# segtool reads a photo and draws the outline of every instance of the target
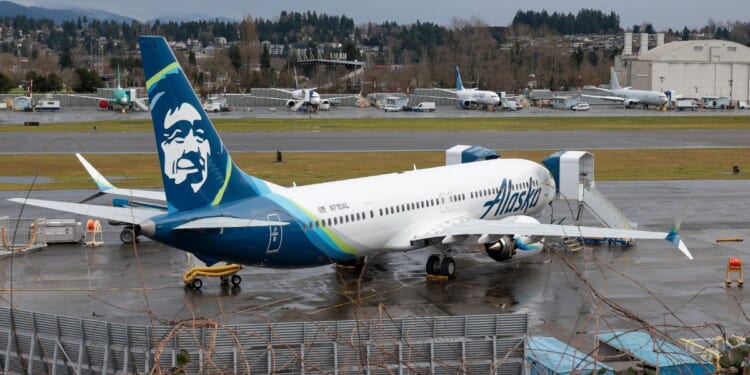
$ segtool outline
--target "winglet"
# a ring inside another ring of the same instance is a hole
[[[75,153],[76,156],[80,162],[82,164],[98,187],[99,191],[105,191],[116,187],[112,184],[97,170],[79,153]]]
[[[679,229],[677,225],[674,225],[670,231],[665,239],[671,243],[671,244],[677,248],[687,257],[692,261],[693,257],[685,244],[681,239],[679,235]]]

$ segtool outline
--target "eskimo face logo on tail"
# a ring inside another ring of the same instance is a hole
[[[176,186],[188,182],[193,192],[197,193],[206,181],[208,166],[208,160],[211,154],[211,145],[205,137],[204,124],[198,111],[190,103],[182,103],[181,105],[168,111],[163,122],[163,135],[160,147],[163,153],[163,170],[166,177],[173,181]]]
[[[536,207],[541,196],[541,187],[534,187],[534,180],[530,177],[525,188],[519,189],[515,189],[512,180],[507,179],[503,179],[495,197],[484,203],[485,211],[480,218],[484,218],[488,215],[495,216],[501,216],[505,214],[516,212],[521,212],[525,213],[530,209]]]

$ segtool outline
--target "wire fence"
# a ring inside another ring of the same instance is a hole
[[[211,320],[197,319],[165,325],[138,326],[25,311],[0,308],[0,361],[5,374],[132,374],[159,373],[242,374],[258,373],[269,374],[406,374],[496,374],[509,375],[522,373],[528,318],[527,314],[508,314],[368,320],[287,322],[281,323],[225,325]]]

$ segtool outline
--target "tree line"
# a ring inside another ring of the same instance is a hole
[[[512,26],[525,25],[536,31],[546,29],[562,35],[585,34],[612,34],[620,32],[620,17],[613,11],[607,14],[599,10],[591,9],[581,9],[576,15],[554,12],[551,14],[544,10],[540,12],[530,10],[526,11],[518,10],[513,19]]]
[[[347,16],[334,16],[312,12],[284,12],[272,20],[248,17],[238,23],[216,20],[141,23],[136,20],[130,23],[81,19],[56,24],[50,20],[36,20],[23,17],[0,17],[0,26],[13,25],[15,33],[30,35],[19,48],[16,44],[0,45],[0,70],[6,77],[0,77],[0,92],[4,82],[20,82],[36,71],[35,89],[37,80],[50,82],[53,91],[61,79],[65,87],[79,91],[89,91],[101,85],[101,76],[80,66],[95,66],[94,56],[101,51],[109,62],[110,86],[113,72],[120,65],[124,86],[143,84],[143,74],[137,52],[137,36],[141,34],[158,34],[175,41],[194,39],[206,46],[216,37],[225,37],[230,45],[198,59],[192,50],[175,52],[188,76],[205,94],[221,90],[246,92],[255,87],[289,87],[294,84],[293,59],[289,57],[273,57],[261,41],[283,44],[300,43],[311,49],[328,48],[328,42],[339,42],[350,59],[366,60],[368,68],[362,77],[344,83],[336,78],[348,72],[309,65],[297,66],[297,72],[314,80],[313,86],[333,85],[325,89],[333,91],[407,91],[417,87],[454,87],[453,66],[460,65],[465,84],[486,89],[518,92],[530,86],[563,89],[608,81],[608,68],[619,51],[611,48],[582,48],[554,42],[545,36],[559,34],[621,32],[618,14],[583,8],[577,15],[519,10],[510,27],[492,27],[477,19],[465,20],[455,19],[447,27],[424,21],[403,25],[392,22],[356,24]],[[689,38],[695,33],[735,39],[745,44],[750,43],[750,24],[741,22],[725,24],[709,20],[709,25],[699,30],[667,31],[666,41]],[[27,58],[24,71],[10,74],[9,69],[19,57]],[[524,36],[544,34],[540,42],[530,43]],[[632,30],[653,30],[653,24],[633,25]],[[359,46],[372,46],[360,54]],[[57,52],[40,49],[45,44]],[[59,79],[49,76],[55,72]]]

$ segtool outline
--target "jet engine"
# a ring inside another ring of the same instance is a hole
[[[108,100],[102,99],[98,101],[98,107],[102,109],[108,109],[109,107],[109,102],[107,101]]]
[[[629,99],[625,99],[623,102],[623,105],[627,108],[633,108],[636,106],[637,102],[637,101]]]
[[[537,237],[522,235],[502,235],[496,241],[485,243],[485,251],[491,258],[499,262],[503,262],[512,259],[519,259],[531,256],[539,253],[543,249],[544,241],[544,237]],[[502,221],[508,222],[530,224],[539,224],[539,221],[532,217],[528,216],[512,216]]]
[[[502,237],[498,240],[494,242],[485,244],[485,250],[488,255],[493,259],[499,262],[507,261],[512,258],[516,251],[515,242],[512,236],[508,235]]]
[[[289,108],[293,108],[295,106],[296,102],[295,100],[287,100],[286,103],[286,107]]]

